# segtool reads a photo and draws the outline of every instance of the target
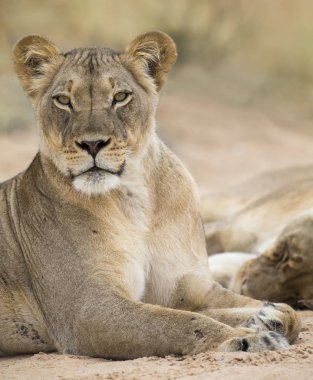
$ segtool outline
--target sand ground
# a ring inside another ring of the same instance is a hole
[[[158,115],[159,123],[159,133],[170,147],[180,156],[195,178],[201,194],[218,190],[238,183],[259,172],[290,166],[313,163],[313,131],[310,127],[311,121],[297,119],[297,110],[292,113],[290,109],[286,113],[283,108],[273,115],[262,111],[221,104],[215,100],[205,100],[201,98],[177,97],[166,95],[161,102]],[[21,356],[0,359],[0,379],[168,379],[255,379],[313,379],[313,312],[301,312],[303,327],[299,341],[289,351],[256,353],[216,353],[208,352],[192,357],[145,358],[123,362],[66,355],[40,353],[32,356]],[[17,130],[13,133],[0,136],[0,182],[24,169],[30,162],[37,149],[37,140],[34,128],[22,132]]]

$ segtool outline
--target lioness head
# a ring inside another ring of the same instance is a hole
[[[176,59],[176,47],[171,38],[162,32],[150,32],[139,36],[122,52],[117,52],[107,48],[78,48],[63,54],[53,43],[39,36],[28,36],[19,41],[13,50],[13,56],[16,72],[24,88],[32,100],[41,134],[41,153],[52,160],[57,168],[70,180],[76,190],[88,195],[101,194],[118,186],[121,182],[124,174],[132,160],[139,160],[154,132],[154,120],[158,93],[164,82],[168,71]]]
[[[313,238],[312,234],[313,226],[313,219],[305,216],[297,218],[294,222],[290,223],[282,232],[273,247],[263,254],[253,259],[246,262],[239,271],[233,285],[233,290],[244,295],[264,300],[268,300],[276,302],[285,302],[295,307],[300,307],[304,306],[313,310],[313,289],[312,285],[313,271]]]

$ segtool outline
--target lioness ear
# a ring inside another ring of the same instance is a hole
[[[56,71],[57,68],[62,61],[62,56],[58,48],[53,43],[42,37],[34,35],[30,35],[20,40],[15,46],[13,50],[13,58],[15,70],[20,80],[23,87],[28,93],[32,97],[36,95],[40,85],[38,79],[45,77],[48,79],[49,75]]]
[[[133,59],[145,67],[146,72],[152,77],[153,77],[158,91],[160,90],[166,78],[166,76],[171,67],[175,62],[177,57],[176,46],[173,40],[165,33],[158,31],[153,31],[138,36],[135,40],[132,41],[125,51]]]

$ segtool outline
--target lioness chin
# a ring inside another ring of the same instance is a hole
[[[82,48],[63,53],[51,42],[39,36],[28,36],[17,43],[13,55],[16,72],[34,107],[41,138],[40,149],[29,169],[0,186],[0,250],[1,254],[0,303],[0,349],[3,355],[57,350],[64,353],[126,359],[152,355],[194,354],[208,350],[249,351],[284,349],[298,337],[300,324],[294,311],[286,305],[265,303],[235,294],[219,286],[211,279],[208,267],[204,234],[198,207],[198,199],[193,181],[182,164],[159,139],[155,130],[155,113],[159,91],[171,66],[176,61],[176,47],[171,38],[162,32],[149,32],[138,37],[122,52],[101,48]]]

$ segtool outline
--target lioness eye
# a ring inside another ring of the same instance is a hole
[[[68,106],[71,104],[70,98],[64,95],[59,95],[54,98],[60,103],[60,104]]]
[[[129,93],[123,92],[118,92],[120,93],[116,93],[113,98],[113,103],[121,102],[125,100],[128,97]]]

